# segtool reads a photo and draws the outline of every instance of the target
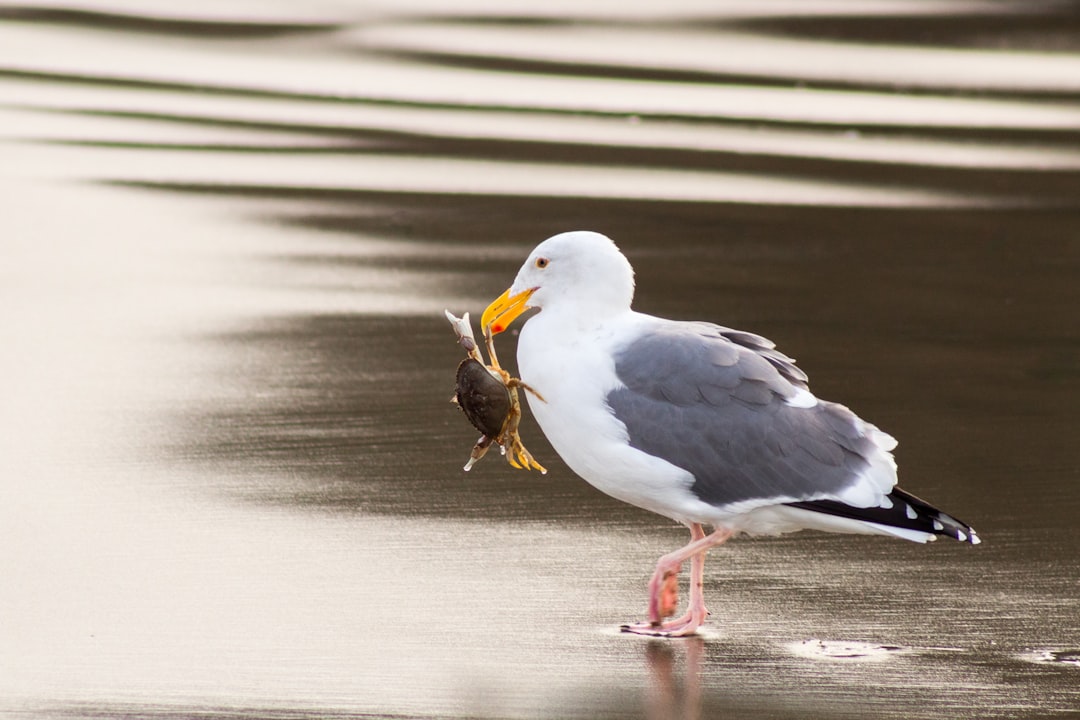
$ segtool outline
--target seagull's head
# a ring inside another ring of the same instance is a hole
[[[575,231],[556,235],[540,243],[532,252],[519,271],[512,286],[486,309],[481,320],[481,329],[491,325],[492,333],[496,334],[506,329],[514,319],[529,308],[564,308],[570,312],[594,318],[628,310],[632,302],[634,290],[634,274],[630,263],[609,238],[599,233],[587,231]]]

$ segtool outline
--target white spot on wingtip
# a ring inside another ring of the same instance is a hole
[[[894,505],[893,500],[888,496],[883,496],[878,506],[884,509],[891,509]]]
[[[933,520],[933,527],[935,531],[940,531],[944,529],[944,525],[939,521],[937,520]]]
[[[962,542],[967,542],[968,540],[968,536],[962,531],[957,531],[957,539]]]
[[[905,513],[908,519],[913,519],[911,520],[917,519],[918,515],[915,509],[909,504],[905,504]]]

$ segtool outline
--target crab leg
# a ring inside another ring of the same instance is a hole
[[[482,329],[485,339],[485,343],[487,348],[491,366],[502,372],[501,366],[498,360],[493,341],[493,335],[490,324]]]
[[[511,387],[519,387],[524,389],[543,402],[547,402],[545,398],[540,393],[523,381],[518,378],[510,378],[507,384]]]
[[[537,469],[543,474],[547,474],[547,469],[537,462],[521,441],[518,430],[521,417],[520,407],[516,401],[516,387],[528,387],[519,380],[513,377],[508,383],[509,391],[514,394],[515,400],[514,406],[500,435],[503,443],[503,451],[511,465],[520,469]]]
[[[473,466],[477,462],[486,454],[493,440],[493,439],[486,436],[481,436],[474,446],[470,454],[470,458],[463,469],[468,472]]]
[[[512,446],[512,450],[521,466],[526,468],[539,470],[543,474],[547,474],[547,469],[538,462],[524,446],[516,435],[511,440]]]

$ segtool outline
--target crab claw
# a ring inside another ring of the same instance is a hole
[[[537,462],[528,450],[524,446],[518,437],[513,440],[513,451],[520,465],[526,469],[533,469],[538,470],[543,474],[547,474],[547,469]]]
[[[483,359],[479,352],[478,347],[471,324],[469,312],[464,313],[461,318],[456,317],[448,310],[444,309],[445,315],[452,327],[458,339],[459,343],[469,356],[483,363]]]
[[[471,470],[472,466],[482,458],[486,454],[492,443],[493,439],[486,436],[481,436],[474,446],[470,454],[470,458],[463,469],[467,471]]]

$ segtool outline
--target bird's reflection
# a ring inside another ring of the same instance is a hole
[[[701,685],[701,669],[704,652],[704,640],[700,637],[689,637],[677,640],[650,640],[646,646],[645,656],[650,682],[645,704],[647,720],[700,720],[702,710]],[[681,657],[682,675],[680,679],[678,672]]]

